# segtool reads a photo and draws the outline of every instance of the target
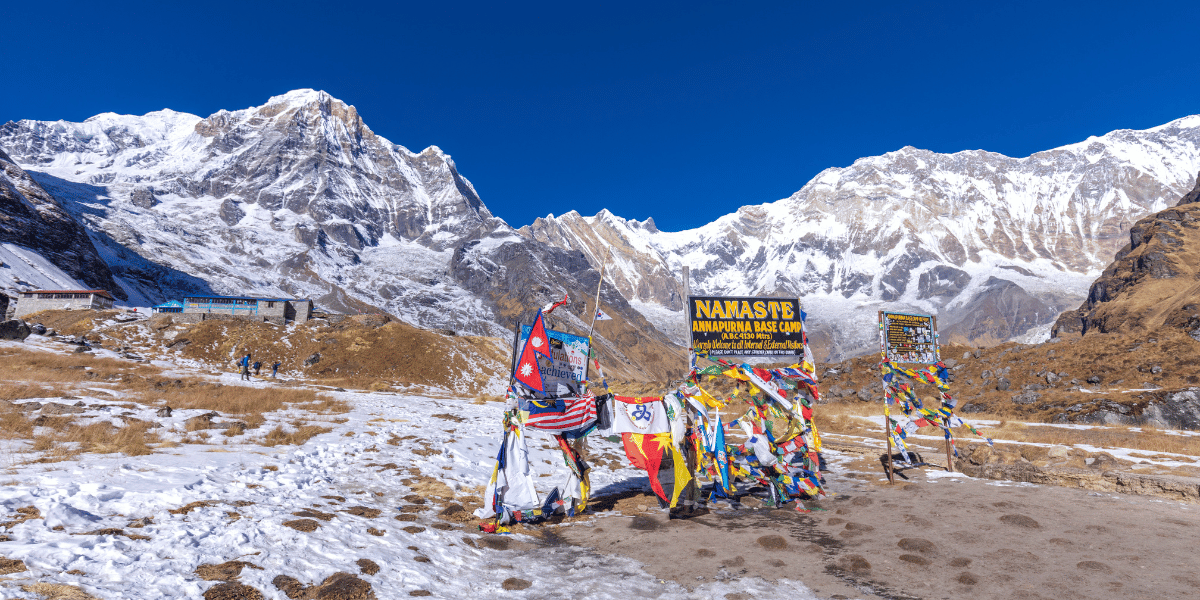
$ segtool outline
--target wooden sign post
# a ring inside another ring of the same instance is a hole
[[[883,389],[885,405],[884,426],[884,431],[886,443],[886,453],[885,468],[889,484],[894,484],[894,467],[892,461],[892,450],[891,435],[892,431],[889,412],[887,406],[887,399],[886,395],[887,389],[887,382],[883,381]],[[881,344],[886,344],[884,318],[884,311],[879,311],[878,315],[881,334]],[[882,345],[882,359],[887,359],[886,345]]]
[[[881,360],[897,364],[906,363],[927,366],[940,363],[940,352],[936,316],[879,311],[879,322],[881,353]],[[894,482],[894,465],[891,457],[892,449],[891,437],[893,432],[886,395],[889,383],[884,382],[885,404],[885,435],[887,446],[887,455],[886,466],[889,482]],[[954,471],[952,444],[948,437],[945,441],[945,449],[947,460],[946,471]],[[948,428],[950,424],[948,418],[942,420],[942,425]]]

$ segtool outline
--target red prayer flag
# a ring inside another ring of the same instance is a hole
[[[544,393],[545,388],[540,366],[537,360],[537,355],[541,355],[551,360],[549,341],[543,322],[542,311],[539,310],[530,334],[523,347],[520,359],[517,364],[514,374],[515,379],[524,385],[536,391]]]
[[[632,464],[648,473],[651,486],[656,495],[669,502],[672,497],[664,491],[657,477],[664,452],[671,443],[670,434],[646,434],[622,433],[621,436],[626,454]]]

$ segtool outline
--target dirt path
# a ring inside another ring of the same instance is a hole
[[[894,487],[880,481],[879,460],[840,454],[831,456],[830,490],[836,495],[809,505],[828,509],[804,514],[790,509],[718,509],[686,519],[667,519],[650,497],[623,498],[614,507],[626,516],[602,516],[591,526],[562,527],[558,532],[567,542],[639,560],[652,575],[691,587],[707,581],[753,577],[800,580],[822,598],[941,598],[1016,599],[1179,598],[1200,596],[1200,560],[1194,546],[1200,534],[1200,507],[1152,498],[974,479],[933,468],[910,470]]]

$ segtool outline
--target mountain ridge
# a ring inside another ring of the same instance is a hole
[[[786,199],[740,207],[696,229],[662,232],[653,220],[624,219],[605,209],[588,218],[573,210],[515,228],[491,212],[449,155],[434,145],[415,153],[373,132],[354,107],[322,91],[305,89],[274,96],[263,105],[201,117],[164,109],[139,117],[103,113],[81,123],[20,121],[0,125],[0,144],[87,227],[121,283],[149,302],[164,297],[164,286],[154,283],[153,266],[177,268],[218,292],[306,295],[332,309],[353,312],[380,308],[421,326],[503,336],[522,306],[537,306],[568,292],[582,300],[605,268],[605,302],[636,328],[652,324],[644,334],[651,346],[684,341],[682,268],[691,269],[693,294],[788,295],[803,297],[825,359],[870,351],[875,311],[884,308],[938,313],[945,338],[968,343],[1000,342],[1045,326],[1065,307],[1077,303],[1133,222],[1186,191],[1182,180],[1200,170],[1200,117],[1190,116],[1147,130],[1120,130],[1018,159],[979,149],[943,154],[909,147],[824,170]]]
[[[517,231],[531,239],[583,250],[588,257],[602,256],[597,239],[622,250],[611,279],[628,298],[679,311],[680,273],[685,265],[693,272],[692,293],[737,295],[774,294],[800,296],[813,307],[814,331],[835,346],[831,358],[870,350],[875,311],[885,308],[940,313],[945,337],[964,343],[996,343],[1047,326],[1061,310],[1083,299],[1092,278],[1102,270],[1135,220],[1179,197],[1200,165],[1200,117],[1188,116],[1148,130],[1121,130],[1019,159],[977,149],[943,155],[909,146],[880,156],[859,158],[851,166],[826,168],[792,196],[774,202],[743,206],[700,227],[677,232],[647,231],[639,222],[622,219],[605,210],[590,218],[574,212],[539,219]],[[665,313],[659,326],[666,330],[681,319]],[[676,327],[677,342],[686,336]]]

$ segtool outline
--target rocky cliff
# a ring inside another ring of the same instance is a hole
[[[1152,332],[1164,326],[1187,328],[1200,341],[1200,284],[1196,281],[1200,272],[1200,184],[1199,176],[1195,188],[1183,196],[1176,206],[1162,210],[1139,220],[1130,228],[1129,243],[1117,252],[1113,261],[1091,286],[1087,298],[1078,309],[1063,313],[1055,323],[1055,336],[1092,333],[1137,333]]]
[[[29,253],[36,254],[52,263],[60,272],[41,281],[27,283],[17,273],[9,276],[10,281],[0,281],[0,289],[11,293],[33,287],[43,287],[49,284],[73,286],[80,282],[89,288],[110,290],[117,298],[126,299],[128,294],[116,284],[106,263],[102,260],[87,233],[53,196],[48,193],[5,153],[0,149],[0,244],[10,244],[20,247],[7,250],[4,254],[11,262],[16,262]],[[36,269],[38,265],[26,264],[19,271],[9,267],[4,270],[17,272]],[[63,273],[72,280],[62,281]]]

